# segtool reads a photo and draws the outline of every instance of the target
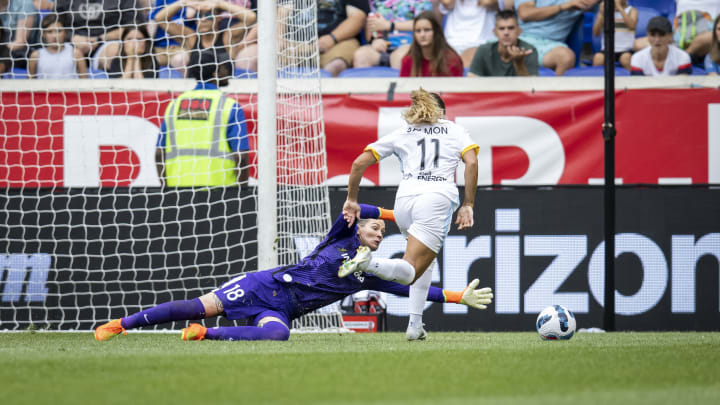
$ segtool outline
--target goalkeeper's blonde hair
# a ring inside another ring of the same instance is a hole
[[[403,117],[409,124],[433,124],[443,117],[443,110],[438,104],[434,96],[422,88],[411,92],[411,96],[412,104],[409,109],[404,112]]]

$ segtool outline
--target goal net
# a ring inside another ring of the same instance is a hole
[[[275,73],[257,75],[257,10],[251,1],[222,1],[122,0],[118,2],[57,0],[54,10],[24,10],[14,15],[31,29],[3,34],[0,44],[8,49],[1,56],[4,76],[0,83],[0,187],[5,188],[0,198],[0,329],[21,330],[30,327],[57,330],[90,330],[100,324],[170,300],[192,299],[208,292],[236,274],[259,270],[258,231],[270,229],[278,236],[268,248],[278,265],[293,263],[325,235],[330,223],[317,45],[314,0],[277,1],[277,48]],[[197,85],[190,77],[202,59],[197,56],[202,47],[232,62],[231,82],[221,93],[241,107],[218,108],[220,96],[182,97]],[[271,135],[258,130],[258,84],[265,76],[276,80],[276,153],[258,153],[258,139]],[[258,187],[270,181],[277,185],[273,204],[258,203]],[[259,167],[269,162],[276,166],[276,176],[259,177]],[[9,50],[20,34],[27,44],[24,53]],[[259,213],[270,210],[276,223],[258,222]],[[205,321],[208,327],[229,323],[223,317]],[[193,179],[190,186],[174,177]],[[184,324],[158,326],[178,329]],[[337,320],[337,311],[327,316]]]

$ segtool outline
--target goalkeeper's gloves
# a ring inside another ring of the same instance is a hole
[[[470,283],[462,292],[443,291],[446,298],[446,302],[452,302],[467,305],[467,306],[482,310],[486,309],[488,305],[492,303],[493,294],[491,288],[487,287],[476,289],[479,284],[479,279],[473,279]]]
[[[463,291],[460,303],[475,308],[483,310],[486,309],[488,304],[491,304],[493,296],[492,290],[490,287],[486,287],[479,289],[475,289],[479,283],[479,279],[474,279]]]

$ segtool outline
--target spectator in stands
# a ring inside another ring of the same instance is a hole
[[[31,52],[30,46],[32,30],[35,25],[36,17],[36,12],[32,0],[0,0],[0,23],[5,29],[4,35],[0,39],[0,43],[6,44],[11,56],[11,66],[7,69],[18,68],[26,69],[29,56]]]
[[[450,46],[461,55],[464,66],[469,67],[478,46],[482,45],[493,39],[493,28],[495,24],[495,13],[499,5],[498,0],[440,0],[440,12],[447,16],[444,25],[444,34]]]
[[[538,52],[538,60],[541,65],[554,70],[557,76],[561,76],[567,70],[575,66],[576,56],[572,50],[564,43],[577,21],[582,18],[584,11],[589,9],[599,2],[599,0],[515,0],[515,6],[521,21],[520,23],[523,33],[520,39],[534,46]]]
[[[720,14],[720,0],[676,0],[676,14],[674,22],[674,40],[676,45],[690,54],[694,62],[700,64],[709,51],[712,39],[712,34],[711,27],[713,19]],[[649,44],[647,36],[636,39],[634,47],[636,51],[647,47]]]
[[[239,103],[223,94],[218,88],[226,86],[233,72],[233,64],[227,53],[213,49],[207,49],[194,54],[193,59],[197,58],[188,70],[189,76],[199,81],[194,89],[183,93],[167,106],[157,144],[156,157],[158,175],[164,185],[172,187],[213,186],[234,186],[248,183],[248,154],[249,146],[244,112]]]
[[[243,40],[240,44],[240,49],[234,59],[235,67],[237,69],[253,72],[257,72],[258,59],[257,28],[257,23],[250,28],[250,29]],[[277,21],[292,21],[291,17],[292,15],[293,3],[287,0],[277,0]],[[277,51],[281,54],[288,51],[288,42],[286,39],[287,24],[277,24]],[[257,0],[251,0],[248,7],[251,9],[257,9]],[[309,21],[303,21],[307,26],[311,26],[315,22]],[[281,63],[285,63],[289,61],[281,59]]]
[[[49,0],[33,0],[33,3],[36,10],[51,11],[55,9],[55,6],[53,1]]]
[[[635,31],[638,19],[638,13],[637,9],[628,5],[627,0],[607,0],[614,1],[615,7],[614,17],[615,21],[615,39],[614,48],[615,62],[620,64],[629,71],[631,67],[630,63],[633,52],[633,45],[635,38]],[[601,36],[601,51],[596,53],[593,58],[593,66],[599,66],[604,64],[604,37],[603,33],[604,23],[603,2],[601,2],[593,27],[593,36]]]
[[[155,59],[152,45],[152,41],[145,25],[140,25],[133,28],[128,28],[124,30],[121,40],[108,45],[108,48],[113,47],[108,51],[118,55],[108,61],[100,67],[107,72],[109,78],[137,79],[148,78],[157,78],[158,65]]]
[[[42,30],[42,39],[43,47],[32,52],[28,66],[28,78],[47,79],[68,79],[87,78],[87,65],[82,53],[72,45],[66,41],[66,34],[67,30],[62,21],[57,14],[48,14],[43,19],[41,24]]]
[[[12,67],[12,62],[7,44],[0,41],[0,78],[3,78],[4,73],[10,71]],[[4,38],[5,32],[4,26],[0,25],[0,38]]]
[[[369,12],[369,5],[368,0],[326,0],[318,2],[317,18],[318,36],[318,45],[320,53],[320,67],[330,72],[333,76],[337,76],[340,72],[352,66],[354,54],[361,47],[358,37],[364,26]]]
[[[664,76],[682,74],[692,74],[692,66],[689,54],[673,45],[672,29],[672,25],[668,19],[660,15],[649,20],[647,27],[648,38],[650,46],[634,54],[631,59],[631,75]]]
[[[203,1],[191,0],[179,0],[169,5],[156,14],[154,20],[158,26],[180,42],[184,51],[175,55],[170,62],[171,66],[184,69],[188,64],[192,53],[196,53],[206,49],[214,49],[225,52],[233,58],[239,50],[238,46],[244,38],[249,26],[255,23],[257,17],[253,11],[222,0]],[[181,12],[194,17],[196,29],[176,21],[176,15]],[[224,12],[233,16],[231,20],[222,17]]]
[[[539,66],[537,56],[537,52],[533,46],[519,39],[522,30],[519,26],[517,16],[513,9],[498,11],[495,17],[495,27],[493,31],[498,41],[489,42],[477,48],[470,67],[469,76],[538,76]]]
[[[413,21],[414,17],[425,11],[433,11],[433,2],[429,0],[404,0],[389,2],[385,0],[370,0],[370,14],[366,20],[365,29],[365,34],[368,45],[362,46],[354,53],[353,66],[357,68],[376,66],[387,66],[399,69],[403,58],[408,52],[413,35]]]
[[[712,30],[710,29],[713,19],[720,14],[720,0],[676,0],[675,37],[676,44],[680,45],[683,29],[682,14],[694,11],[699,11],[705,17],[702,21],[694,23],[695,28],[695,32],[688,46],[683,44],[682,48],[694,58],[699,64],[707,54],[709,52],[712,40]],[[686,26],[684,31],[694,31],[691,27]]]
[[[155,18],[157,14],[171,4],[179,0],[155,0],[154,7],[149,17],[150,19],[149,23],[154,27],[154,36],[153,40],[156,59],[159,65],[164,66],[169,65],[174,56],[185,51],[180,44],[155,22]],[[184,25],[194,30],[196,29],[195,20],[195,9],[188,7],[183,9],[170,18],[176,23]]]
[[[355,53],[360,47],[359,35],[365,24],[369,9],[368,0],[325,0],[317,3],[317,21],[305,21],[313,13],[293,12],[294,2],[286,0],[279,0],[277,11],[279,21],[287,21],[296,26],[291,28],[285,24],[278,24],[277,49],[283,56],[280,60],[281,65],[295,64],[301,59],[311,57],[315,46],[300,38],[307,38],[315,35],[315,30],[306,30],[317,22],[318,47],[320,54],[320,67],[328,71],[331,75],[336,76],[345,69],[353,66],[353,58]],[[257,33],[254,26],[248,35],[244,47],[235,58],[236,68],[251,70],[257,71]]]
[[[400,77],[463,76],[464,71],[461,58],[450,46],[446,40],[437,17],[434,12],[423,12],[414,19],[413,28],[414,35],[409,53],[402,59]]]
[[[720,14],[715,19],[713,25],[711,46],[709,51],[705,59],[704,64],[706,72],[710,75],[716,75],[720,74]]]
[[[101,45],[106,42],[119,40],[122,35],[122,27],[135,26],[140,22],[138,0],[120,0],[114,1],[92,0],[55,0],[55,10],[65,21],[69,21],[68,27],[72,29],[72,42],[75,48],[80,50],[83,55],[92,57]]]
[[[181,46],[177,41],[167,34],[165,30],[157,24],[155,18],[159,12],[166,8],[170,4],[178,0],[156,0],[152,11],[150,15],[150,23],[155,26],[153,41],[153,48],[155,49],[157,62],[162,66],[166,66],[170,64],[171,59],[177,54],[183,51]],[[189,26],[190,28],[194,29],[194,18],[190,18],[184,14],[190,9],[182,8],[178,13],[170,17],[172,21]]]
[[[242,41],[237,46],[237,52],[234,58],[235,68],[240,68],[250,71],[257,72],[257,24],[253,24],[249,29]],[[251,10],[257,10],[257,0],[229,0],[233,3],[244,7]],[[277,0],[278,10],[288,0]],[[278,11],[277,17],[282,17],[282,13]]]

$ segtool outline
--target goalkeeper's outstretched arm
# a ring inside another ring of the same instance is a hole
[[[484,310],[491,304],[494,296],[490,287],[478,288],[479,283],[479,279],[473,279],[466,288],[461,291],[457,291],[445,290],[437,287],[431,286],[427,296],[428,301],[444,303],[454,303],[466,305],[477,309]],[[376,278],[366,279],[368,289],[385,292],[400,296],[409,296],[409,286]]]

